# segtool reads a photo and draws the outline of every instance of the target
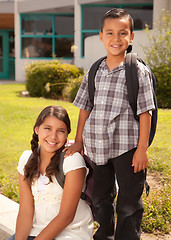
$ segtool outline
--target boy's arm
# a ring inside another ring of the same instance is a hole
[[[148,111],[140,115],[139,124],[139,140],[138,144],[137,149],[135,152],[134,157],[133,155],[132,166],[134,167],[134,171],[135,173],[140,171],[148,167],[148,155],[147,151],[148,147],[149,137],[151,125],[151,116]]]
[[[79,117],[77,126],[77,130],[75,139],[75,143],[70,146],[65,148],[63,151],[66,151],[65,156],[65,157],[71,155],[72,155],[76,152],[84,153],[83,152],[83,142],[82,135],[85,123],[90,114],[91,113],[85,110],[81,109],[80,110]]]

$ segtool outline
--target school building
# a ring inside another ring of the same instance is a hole
[[[138,53],[142,57],[144,57],[142,47],[149,43],[144,29],[146,24],[149,26],[152,32],[159,18],[161,10],[164,9],[171,11],[171,0],[47,0],[0,0],[0,79],[11,79],[17,81],[25,81],[25,65],[33,61],[45,60],[50,61],[55,58],[60,59],[64,62],[73,63],[79,67],[83,67],[86,71],[94,61],[100,57],[106,54],[105,50],[98,36],[100,28],[100,20],[106,11],[114,7],[126,9],[134,19],[135,23],[135,39],[133,45],[133,51]]]

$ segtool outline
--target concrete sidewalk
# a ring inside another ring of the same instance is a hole
[[[17,215],[18,214],[19,204],[0,194],[0,240],[6,240],[11,235],[15,232],[15,228]]]
[[[25,84],[26,82],[25,81],[21,81],[9,80],[4,80],[0,79],[0,85],[5,84]]]

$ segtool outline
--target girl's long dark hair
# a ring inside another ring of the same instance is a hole
[[[36,180],[40,175],[39,168],[40,159],[39,161],[39,152],[38,150],[39,146],[38,141],[38,136],[35,131],[35,128],[40,126],[44,121],[46,117],[50,116],[54,116],[61,121],[63,121],[66,125],[68,134],[70,133],[71,129],[70,124],[70,120],[68,114],[66,110],[60,106],[49,106],[42,110],[42,111],[39,115],[33,128],[33,133],[31,143],[31,149],[33,153],[33,157],[30,158],[25,166],[24,170],[24,174],[25,178],[28,182],[31,185],[35,179]],[[51,161],[46,170],[46,175],[52,183],[52,179],[51,177],[56,174],[58,170],[59,160],[59,155],[64,147],[64,145],[62,148],[58,149],[54,156],[51,159]]]

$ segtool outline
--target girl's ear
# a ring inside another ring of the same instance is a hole
[[[36,126],[34,130],[37,135],[38,135],[38,128],[39,130],[38,125],[37,128]]]

